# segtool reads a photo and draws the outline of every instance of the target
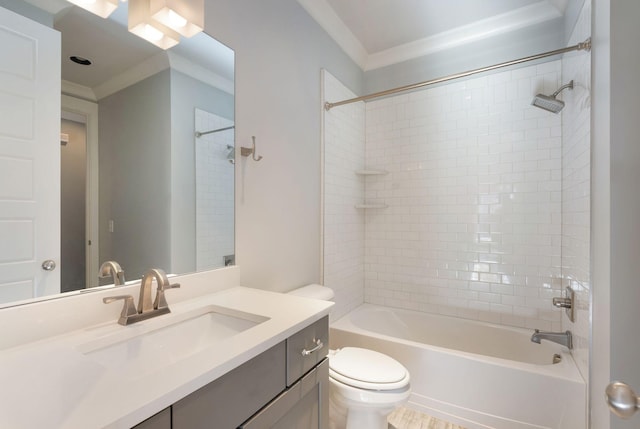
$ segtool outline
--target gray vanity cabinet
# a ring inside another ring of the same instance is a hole
[[[268,429],[328,429],[328,361],[326,357],[328,352],[328,317],[324,317],[280,343],[177,402],[171,408],[171,429]],[[167,426],[148,426],[143,429],[163,429]]]
[[[327,316],[301,330],[288,338],[286,342],[287,346],[287,386],[290,386],[298,380],[305,374],[321,362],[328,354],[329,349],[328,344],[328,316]]]
[[[236,428],[253,414],[285,389],[286,357],[286,343],[282,342],[179,401],[174,404],[172,414],[173,429],[187,429]]]
[[[291,386],[245,423],[241,425],[239,429],[323,429],[328,427],[328,391],[329,387],[328,358],[324,358],[319,365]]]

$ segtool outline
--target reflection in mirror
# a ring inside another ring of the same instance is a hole
[[[0,304],[94,287],[111,279],[98,280],[100,263],[110,260],[120,262],[128,280],[136,281],[149,267],[160,267],[172,275],[212,269],[234,264],[234,56],[233,51],[203,33],[187,39],[166,52],[128,32],[126,2],[108,19],[103,19],[75,6],[62,2],[43,11],[34,7],[49,3],[38,0],[15,0],[10,3],[17,13],[51,16],[52,26],[61,33],[61,77],[62,106],[59,116],[61,134],[60,141],[50,142],[60,149],[60,207],[60,254],[49,257],[59,267],[48,272],[47,292],[39,292],[35,273],[27,274],[21,279],[0,277]],[[3,255],[13,252],[3,237]],[[52,278],[58,278],[59,285],[52,288]],[[41,271],[41,261],[31,264]],[[6,287],[18,283],[25,287]]]

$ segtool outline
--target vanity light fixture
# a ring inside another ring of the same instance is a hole
[[[150,4],[150,12],[154,19],[177,32],[185,37],[191,37],[203,30],[204,24],[204,0],[149,0]]]
[[[180,35],[170,28],[154,20],[151,15],[150,10],[150,0],[128,0],[128,27],[129,31],[157,46],[165,50],[171,48],[179,43]]]
[[[68,0],[69,2],[74,4],[103,18],[107,18],[118,7],[118,0]]]

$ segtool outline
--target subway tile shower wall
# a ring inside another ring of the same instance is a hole
[[[234,195],[232,191],[234,187],[234,166],[227,158],[229,152],[234,150],[234,129],[221,132],[213,133],[195,138],[196,221],[196,270],[200,271],[224,266],[224,256],[234,254],[234,235],[228,231],[234,231]],[[195,129],[199,131],[215,130],[233,125],[233,121],[203,110],[195,108]]]
[[[563,286],[561,267],[562,178],[561,117],[530,106],[535,93],[551,94],[560,86],[561,61],[554,61],[470,79],[367,103],[365,166],[387,170],[389,175],[365,177],[364,200],[369,203],[385,203],[389,208],[365,210],[365,302],[456,316],[507,325],[550,330],[561,330],[561,312],[552,306],[552,297],[560,295]]]
[[[363,211],[355,208],[355,204],[362,201],[365,191],[364,178],[356,176],[355,171],[363,169],[365,165],[365,107],[361,102],[324,112],[324,169],[324,209],[323,232],[324,256],[323,283],[335,291],[335,306],[330,315],[333,321],[363,303],[364,289],[365,215]],[[323,84],[325,99],[331,101],[352,98],[356,95],[328,72],[323,71]]]

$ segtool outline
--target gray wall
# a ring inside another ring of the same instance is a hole
[[[0,0],[0,6],[38,22],[49,27],[53,27],[54,17],[53,15],[28,3],[18,0]]]
[[[640,209],[640,193],[637,188],[640,181],[640,122],[638,118],[638,108],[640,101],[640,86],[637,81],[640,74],[640,51],[637,45],[640,35],[638,20],[640,16],[640,1],[611,1],[610,12],[611,23],[610,32],[610,144],[610,241],[611,249],[610,266],[611,340],[610,349],[611,366],[610,381],[618,380],[629,384],[637,393],[640,389],[640,371],[637,366],[640,359],[640,343],[638,339],[638,305],[640,301],[640,288],[637,283],[640,276],[640,228],[637,220]],[[627,422],[613,416],[611,427],[617,429],[638,427],[640,416],[636,415]]]
[[[232,120],[234,116],[234,96],[174,70],[171,70],[171,223],[171,251],[172,269],[174,273],[184,273],[196,271],[196,248],[195,239],[196,235],[195,170],[195,145],[197,141],[194,137],[195,108],[199,108]]]
[[[569,0],[564,16],[565,37],[565,41],[569,40],[580,13],[586,1],[592,2],[590,0]]]
[[[295,0],[250,1],[246,0],[207,0],[205,6],[206,32],[235,50],[236,60],[236,145],[251,146],[251,136],[256,136],[258,154],[265,157],[259,163],[242,158],[236,164],[236,240],[237,262],[241,267],[241,283],[246,286],[283,291],[299,285],[320,281],[320,239],[321,217],[320,203],[321,131],[320,69],[326,68],[358,94],[362,88],[362,72]]]
[[[149,267],[161,267],[168,272],[172,270],[170,258],[170,175],[171,159],[170,74],[168,69],[101,100],[99,104],[100,210],[99,222],[100,242],[100,262],[113,259],[121,263],[128,279],[139,278]],[[108,222],[111,218],[115,223],[114,233],[108,232]]]

